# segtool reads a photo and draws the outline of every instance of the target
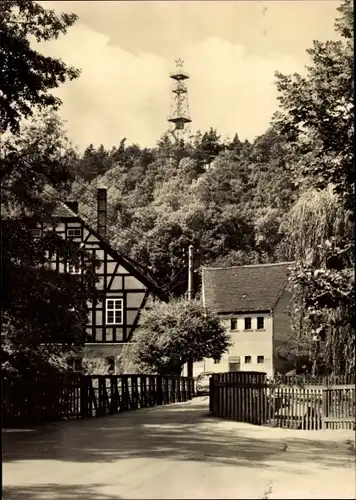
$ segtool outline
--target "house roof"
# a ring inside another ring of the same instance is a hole
[[[283,263],[242,266],[223,268],[203,268],[202,273],[202,293],[204,306],[216,313],[229,313],[261,311],[269,311],[273,309],[279,298],[286,286],[288,278],[289,270],[293,265],[293,262],[283,262]]]
[[[65,203],[61,202],[59,202],[56,206],[52,214],[53,217],[66,218],[74,218],[81,217],[71,209]]]
[[[82,219],[79,214],[75,212],[67,205],[63,202],[59,202],[52,213],[52,217],[63,219],[67,218],[71,219],[75,218],[80,220],[83,225],[98,239],[109,254],[115,259],[122,262],[125,268],[134,276],[156,293],[163,300],[167,299],[166,295],[150,274],[140,267],[141,266],[128,256],[123,254],[112,247],[109,242],[90,226],[87,222]]]

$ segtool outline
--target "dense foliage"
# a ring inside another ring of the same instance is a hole
[[[355,345],[354,236],[354,206],[355,178],[353,146],[354,138],[353,24],[353,5],[351,0],[344,0],[339,9],[341,15],[336,24],[336,29],[342,38],[338,41],[322,43],[314,42],[313,48],[308,51],[311,58],[311,64],[305,77],[297,75],[287,77],[278,74],[278,86],[282,111],[275,118],[276,127],[287,137],[296,159],[291,170],[295,179],[303,188],[300,196],[287,217],[284,228],[297,261],[296,269],[292,277],[296,297],[297,313],[303,315],[303,327],[299,332],[303,338],[309,340],[309,347],[314,363],[314,371],[333,372],[339,374],[355,372]]]
[[[94,151],[91,162],[88,148],[76,164],[77,172],[83,172],[86,165],[96,165],[97,170],[104,171],[111,162],[111,167],[103,174],[93,178],[90,183],[78,174],[72,188],[81,201],[80,210],[85,217],[94,221],[96,208],[95,193],[98,185],[108,186],[109,212],[109,233],[112,244],[132,257],[152,272],[161,285],[170,289],[178,296],[186,290],[186,250],[190,243],[195,247],[196,265],[233,265],[253,263],[275,262],[286,258],[286,250],[280,226],[281,221],[297,197],[297,189],[292,182],[286,167],[290,153],[286,141],[272,128],[252,143],[239,141],[237,136],[231,141],[222,141],[215,131],[211,130],[205,134],[198,133],[183,147],[175,144],[165,135],[152,150],[140,149],[136,146],[126,147],[124,140],[117,149],[102,155],[103,146]],[[101,163],[97,160],[101,156],[106,160]]]
[[[2,250],[1,260],[2,369],[22,376],[54,370],[63,365],[60,360],[63,353],[83,345],[88,313],[87,302],[95,293],[94,263],[89,259],[76,244],[68,242],[58,237],[53,228],[55,224],[52,217],[53,210],[58,202],[57,191],[66,191],[73,181],[72,166],[75,153],[71,148],[59,119],[50,109],[59,103],[47,92],[61,82],[78,74],[74,70],[66,68],[62,61],[45,58],[30,48],[27,36],[34,35],[39,39],[48,40],[56,37],[75,21],[75,17],[66,15],[58,17],[32,1],[20,2],[1,2],[1,35],[0,54],[3,71],[1,82],[1,127],[9,132],[1,143],[1,222]],[[81,268],[81,276],[66,273],[59,274],[44,263],[49,253]],[[35,239],[30,229],[38,227],[44,229],[43,238]],[[21,126],[21,118],[33,116],[32,120]],[[44,110],[38,115],[32,115],[36,107]]]
[[[126,347],[124,358],[127,367],[139,373],[175,374],[180,375],[184,364],[190,361],[194,362],[209,358],[220,359],[221,355],[229,348],[229,338],[219,319],[205,310],[199,301],[189,301],[179,298],[173,299],[168,303],[162,302],[155,303],[151,309],[144,312],[142,316],[142,326],[135,331],[132,343]]]
[[[90,146],[78,161],[76,171],[79,175],[73,189],[83,201],[80,209],[90,219],[95,217],[95,190],[99,183],[108,186],[110,206],[109,218],[111,243],[129,254],[153,273],[162,286],[178,296],[185,292],[187,283],[186,250],[189,244],[194,244],[197,271],[201,265],[234,265],[296,260],[296,267],[292,277],[296,317],[291,319],[296,327],[295,352],[289,354],[314,361],[314,370],[339,372],[354,370],[353,239],[354,166],[353,161],[354,114],[353,93],[353,8],[351,0],[344,0],[339,10],[341,15],[336,22],[336,29],[340,36],[338,41],[316,42],[309,51],[310,63],[304,76],[298,75],[287,76],[277,73],[280,108],[266,133],[251,142],[241,142],[237,135],[231,140],[223,140],[213,128],[204,133],[198,132],[186,144],[175,144],[167,134],[159,140],[155,148],[142,150],[138,145],[126,146],[125,139],[110,151]]]
[[[0,23],[1,30],[0,61],[5,70],[0,85],[1,129],[12,133],[3,148],[1,161],[3,237],[5,241],[3,271],[3,294],[8,293],[3,309],[8,363],[17,364],[13,352],[49,359],[53,351],[39,348],[49,331],[69,346],[82,344],[81,330],[85,322],[85,301],[93,289],[92,264],[85,267],[79,287],[68,274],[60,278],[43,265],[45,247],[34,242],[25,226],[34,219],[50,229],[52,209],[57,197],[74,197],[80,201],[80,213],[88,222],[96,223],[96,190],[99,185],[108,187],[108,235],[112,245],[139,263],[145,271],[152,273],[165,292],[181,297],[187,289],[187,247],[193,243],[195,251],[195,291],[199,291],[199,270],[201,265],[223,266],[296,260],[296,266],[291,281],[294,292],[294,317],[295,337],[286,356],[303,359],[304,364],[312,363],[314,371],[342,373],[354,371],[355,354],[354,315],[354,202],[353,6],[351,0],[343,0],[336,26],[341,40],[315,43],[309,52],[310,64],[304,75],[277,75],[280,108],[266,132],[252,141],[241,141],[237,134],[231,139],[223,139],[216,130],[199,131],[186,142],[175,143],[169,133],[162,136],[154,148],[142,148],[136,144],[127,145],[125,137],[110,149],[90,144],[81,156],[71,147],[60,120],[51,110],[61,103],[50,91],[66,80],[76,78],[79,72],[60,61],[43,56],[30,45],[30,36],[44,42],[65,33],[77,18],[70,14],[57,15],[32,0],[1,2]],[[184,322],[184,310],[199,315],[197,303],[187,304],[173,301],[172,305],[160,305],[163,320],[147,312],[147,346],[141,329],[135,338],[143,353],[132,351],[141,364],[141,369],[178,371],[184,361],[182,347],[187,351],[192,340]],[[70,261],[78,262],[78,250],[56,242]],[[172,329],[173,313],[183,321]],[[20,127],[22,118],[33,119],[27,127]],[[153,334],[154,328],[160,333],[164,349]],[[47,245],[54,245],[54,235],[49,231]],[[29,344],[20,343],[22,329]],[[202,336],[211,334],[210,326]],[[47,327],[56,321],[53,331]]]
[[[65,34],[68,28],[73,25],[77,18],[74,14],[66,14],[56,15],[53,10],[49,10],[32,0],[1,0],[0,5],[0,31],[1,35],[0,52],[0,65],[1,69],[0,88],[0,132],[9,129],[13,132],[19,132],[20,119],[31,117],[36,109],[42,110],[50,108],[57,109],[62,102],[50,92],[68,79],[76,78],[79,74],[78,70],[66,65],[59,59],[44,56],[31,45],[30,40],[31,36],[38,42],[47,41],[58,38],[61,34]]]

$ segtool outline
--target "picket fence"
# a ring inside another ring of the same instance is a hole
[[[231,372],[225,373],[213,374],[210,380],[210,415],[260,425],[308,430],[329,429],[354,429],[356,420],[355,405],[355,377],[328,377],[320,378],[304,377],[279,377],[272,380],[267,378],[266,374],[258,372]]]
[[[3,427],[15,426],[29,423],[67,419],[98,417],[126,411],[179,402],[187,401],[193,397],[194,389],[194,382],[192,378],[185,377],[146,375],[127,375],[95,376],[65,375],[67,376],[21,380],[5,377],[2,381],[2,395]]]

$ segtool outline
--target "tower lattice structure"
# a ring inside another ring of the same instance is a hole
[[[170,113],[168,120],[170,124],[170,131],[177,142],[185,140],[190,130],[189,125],[191,122],[189,111],[188,92],[186,83],[190,76],[183,70],[183,62],[180,58],[174,62],[176,62],[176,71],[170,74],[170,78],[173,80],[172,93],[172,97]]]

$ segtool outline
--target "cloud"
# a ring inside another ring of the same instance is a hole
[[[40,50],[45,54],[61,58],[67,63],[81,68],[82,72],[78,80],[64,84],[56,92],[63,101],[61,116],[66,120],[69,137],[82,149],[91,143],[108,147],[118,144],[124,136],[129,143],[137,143],[143,146],[152,146],[168,128],[167,117],[170,111],[171,83],[169,72],[173,70],[175,56],[181,56],[185,61],[185,68],[192,77],[188,82],[190,108],[192,120],[192,131],[199,129],[204,131],[211,127],[216,128],[221,134],[232,136],[237,132],[241,139],[251,139],[264,132],[277,105],[274,71],[278,70],[284,73],[303,72],[303,65],[292,55],[279,54],[264,56],[251,53],[243,46],[218,37],[211,36],[185,45],[180,53],[171,58],[142,49],[133,53],[109,42],[109,37],[83,24],[78,24],[69,29],[67,35],[55,41],[41,45]]]

